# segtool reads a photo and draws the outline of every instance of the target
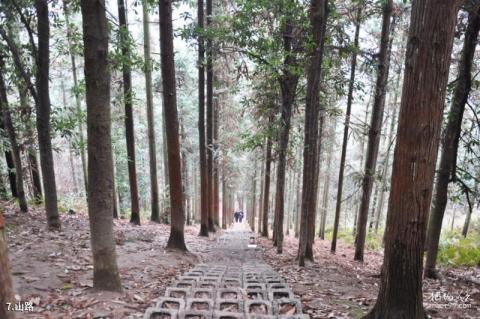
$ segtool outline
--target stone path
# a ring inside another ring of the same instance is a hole
[[[178,278],[171,286],[166,289],[165,296],[158,299],[155,307],[147,309],[143,319],[236,319],[240,318],[257,319],[309,319],[308,315],[302,314],[301,304],[283,278],[264,262],[259,254],[255,244],[255,235],[248,228],[246,224],[237,223],[219,238],[209,254],[207,263],[198,265]]]

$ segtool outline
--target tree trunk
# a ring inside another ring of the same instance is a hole
[[[428,214],[432,192],[441,126],[456,20],[461,0],[418,0],[413,3],[405,66],[405,72],[392,176],[392,182],[386,226],[384,261],[382,268],[381,282],[377,302],[372,310],[365,318],[401,318],[422,319],[426,317],[422,302],[422,275],[423,253]]]
[[[150,55],[150,36],[149,15],[148,11],[149,7],[149,2],[146,0],[142,0],[143,24],[144,56],[144,64],[146,99],[147,118],[148,130],[149,160],[150,173],[151,199],[151,221],[159,223],[160,221],[159,195],[156,150],[155,131],[155,125],[153,101],[152,82],[152,63]]]
[[[315,47],[312,49],[308,68],[305,116],[305,134],[303,156],[303,173],[302,200],[300,224],[300,235],[298,253],[299,266],[305,266],[305,259],[313,261],[312,240],[311,238],[314,232],[314,220],[317,198],[318,170],[319,161],[318,150],[318,144],[319,128],[318,124],[320,108],[319,103],[319,94],[321,75],[321,69],[323,58],[326,27],[326,22],[328,14],[328,0],[311,0],[310,7],[310,26]]]
[[[162,147],[163,159],[164,182],[163,201],[163,223],[168,224],[170,217],[170,211],[168,194],[169,190],[169,181],[168,158],[168,151],[167,142],[166,131],[165,110],[164,101],[162,100],[162,139],[163,145],[162,143],[163,149]]]
[[[394,27],[395,22],[391,23],[393,11],[393,0],[387,0],[383,6],[383,16],[379,55],[378,60],[377,76],[375,90],[375,95],[370,126],[369,131],[366,158],[364,175],[362,182],[362,195],[357,223],[357,232],[355,242],[355,253],[354,260],[363,261],[365,240],[366,236],[368,215],[370,206],[370,200],[374,182],[382,127],[385,102],[386,86],[388,80],[390,57],[390,51],[389,47],[390,39],[390,35]]]
[[[227,221],[226,220],[229,213],[227,189],[227,183],[225,175],[225,167],[223,167],[222,172],[222,229],[226,229],[227,225]]]
[[[51,109],[49,93],[49,52],[50,34],[49,25],[48,0],[36,0],[35,4],[37,16],[38,49],[36,83],[36,90],[38,99],[37,108],[37,116],[36,118],[43,180],[43,187],[45,195],[45,206],[47,218],[47,222],[49,229],[60,229],[61,225],[58,212],[56,184],[50,130],[50,117]]]
[[[87,114],[88,170],[88,179],[90,183],[88,189],[88,211],[89,215],[94,272],[93,279],[94,288],[101,290],[121,291],[121,283],[116,258],[116,250],[113,225],[114,188],[113,165],[111,135],[110,90],[110,76],[108,58],[108,32],[105,5],[104,1],[96,1],[82,0],[81,5],[83,24],[83,29]]]
[[[162,73],[164,108],[166,128],[168,155],[168,162],[170,193],[171,221],[171,230],[169,239],[166,248],[186,251],[184,236],[184,226],[185,218],[183,208],[182,179],[181,174],[180,148],[178,130],[178,120],[176,94],[176,85],[173,40],[172,11],[172,0],[160,0],[159,3],[161,58],[161,67]]]
[[[207,154],[207,165],[208,187],[208,229],[211,233],[215,231],[214,220],[214,211],[213,178],[213,100],[213,54],[212,41],[210,36],[207,36],[206,43],[206,121],[207,125],[206,132]],[[212,4],[212,0],[206,0],[206,23],[207,31],[211,26],[213,9]]]
[[[467,205],[467,213],[465,219],[464,225],[462,229],[462,236],[466,238],[468,233],[470,223],[471,219],[472,211],[472,207],[469,205]]]
[[[425,276],[429,278],[436,278],[437,276],[435,269],[439,242],[443,218],[448,199],[448,186],[451,180],[455,180],[456,160],[458,150],[459,140],[462,129],[462,121],[465,108],[471,88],[471,76],[472,67],[480,26],[480,13],[479,4],[477,7],[469,12],[468,25],[466,30],[461,58],[459,62],[457,79],[450,110],[448,114],[448,122],[444,132],[443,143],[439,167],[437,174],[433,204],[430,215],[429,224],[427,235],[427,252],[425,268]]]
[[[5,230],[5,225],[3,217],[2,212],[0,212],[0,318],[9,319],[15,319],[15,312],[8,309],[8,304],[14,304],[15,302],[12,280],[10,273],[10,266],[8,256],[8,246],[6,240]]]
[[[5,158],[7,166],[8,173],[8,177],[11,191],[12,197],[17,198],[18,198],[17,184],[16,181],[15,167],[13,158],[12,154],[10,150],[5,150],[4,155],[5,153]],[[2,121],[0,121],[2,126],[4,126]],[[4,130],[4,128],[0,126],[0,129]]]
[[[319,238],[323,240],[325,239],[325,229],[328,210],[328,206],[330,195],[329,197],[330,192],[331,170],[331,165],[333,154],[333,150],[335,143],[335,131],[336,121],[331,122],[329,126],[329,139],[330,139],[328,147],[327,155],[327,159],[326,174],[327,174],[324,186],[323,194],[322,199],[322,207],[321,211],[322,211],[320,224],[319,231]]]
[[[197,16],[199,32],[198,41],[198,90],[199,116],[198,120],[199,140],[200,176],[201,225],[199,236],[203,236],[208,237],[208,218],[209,204],[208,179],[206,146],[205,133],[205,74],[204,61],[205,55],[203,31],[204,27],[204,4],[203,0],[198,0],[198,7]]]
[[[359,45],[359,38],[361,22],[362,10],[363,6],[360,2],[357,9],[355,25],[356,25],[354,40],[354,51],[352,54],[349,85],[347,101],[347,108],[345,118],[343,139],[338,182],[336,208],[335,213],[331,247],[331,252],[335,254],[336,248],[337,238],[340,216],[342,201],[343,187],[345,166],[350,122],[351,111],[355,81],[355,77],[358,51]]]
[[[262,204],[264,200],[264,189],[265,189],[264,185],[265,173],[264,175],[265,169],[265,165],[261,165],[264,163],[260,163],[261,168],[260,177],[260,191],[258,203],[258,207],[257,228],[257,233],[261,234],[262,230],[262,216],[263,208]]]
[[[124,0],[118,0],[119,31],[120,45],[124,61],[122,65],[123,85],[123,95],[125,111],[125,127],[127,154],[128,166],[128,173],[130,190],[131,208],[131,215],[130,222],[136,225],[140,225],[140,213],[136,169],[134,129],[132,91],[132,83],[130,61],[130,54],[129,34],[127,22],[125,5]]]
[[[76,115],[78,123],[78,128],[79,146],[81,158],[83,175],[84,181],[85,192],[86,194],[88,189],[87,166],[87,161],[86,157],[84,136],[83,127],[83,117],[82,113],[80,96],[79,85],[77,75],[77,71],[75,55],[74,50],[74,44],[72,41],[73,36],[69,19],[70,11],[69,13],[67,0],[63,0],[63,7],[65,18],[65,22],[67,29],[67,37],[71,62],[71,68],[74,86],[74,93],[76,109]]]
[[[255,231],[255,224],[256,204],[256,198],[257,170],[257,160],[255,156],[254,167],[254,173],[252,181],[252,188],[251,205],[251,209],[249,213],[248,211],[249,217],[249,223],[251,228],[254,233]]]
[[[262,236],[268,238],[268,222],[269,204],[270,182],[270,176],[272,156],[272,140],[270,136],[267,137],[266,146],[265,164],[264,177],[263,201],[262,222]],[[269,123],[270,125],[273,121],[273,116],[270,116]]]
[[[23,174],[20,151],[15,130],[12,120],[8,103],[7,95],[7,91],[3,75],[5,71],[3,56],[0,55],[0,106],[2,125],[6,131],[10,144],[15,171],[15,179],[18,201],[21,212],[28,213],[28,208],[24,186]]]
[[[300,161],[296,160],[298,161],[297,174],[296,186],[297,192],[296,191],[295,216],[295,225],[294,234],[295,238],[299,238],[300,224],[300,219],[302,200],[302,190],[300,186],[301,181],[303,180],[302,178],[301,169],[301,165]]]
[[[213,191],[213,220],[215,227],[219,227],[219,179],[218,158],[217,154],[218,150],[218,146],[217,139],[218,141],[219,111],[219,97],[217,97],[213,104],[213,141],[212,146],[213,152],[213,173],[212,171],[213,185],[212,189]]]

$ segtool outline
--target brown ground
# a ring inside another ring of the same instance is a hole
[[[192,266],[198,259],[197,255],[202,255],[212,239],[197,237],[198,229],[194,227],[186,227],[186,242],[190,253],[186,255],[164,250],[169,232],[169,226],[145,222],[141,227],[133,226],[125,220],[115,221],[115,231],[117,239],[117,253],[123,288],[123,293],[99,293],[92,290],[92,265],[87,217],[81,213],[73,215],[62,215],[62,232],[45,232],[46,226],[44,211],[34,210],[27,215],[14,212],[7,208],[5,215],[9,253],[16,294],[24,301],[34,301],[34,313],[18,313],[17,318],[101,318],[141,318],[145,309],[154,304],[153,299],[163,295],[166,286],[173,278]]]
[[[293,237],[285,236],[284,255],[278,255],[270,240],[261,237],[260,242],[265,249],[265,260],[281,274],[288,282],[296,294],[300,296],[305,310],[312,318],[361,318],[374,304],[378,291],[380,268],[384,256],[378,252],[366,251],[364,263],[354,262],[354,247],[341,243],[337,244],[337,251],[335,255],[330,254],[330,241],[317,240],[314,246],[315,262],[308,265],[304,268],[298,267],[295,259],[299,241]],[[424,280],[424,304],[430,301],[431,293],[446,292],[449,297],[463,296],[466,292],[470,295],[466,303],[469,309],[443,310],[429,309],[428,314],[433,318],[480,318],[480,285],[465,281],[461,278],[475,278],[480,279],[480,269],[451,270],[442,269],[443,281]],[[445,303],[441,301],[437,303]]]
[[[130,225],[126,220],[114,221],[117,240],[117,253],[123,288],[123,293],[99,293],[92,290],[92,267],[87,216],[79,211],[74,215],[62,215],[63,230],[55,233],[47,232],[44,211],[34,209],[27,215],[14,212],[11,205],[7,205],[5,215],[10,257],[16,292],[21,301],[31,301],[35,303],[33,313],[18,313],[17,318],[141,318],[146,308],[154,304],[154,299],[162,295],[169,282],[197,262],[208,260],[209,248],[214,238],[207,239],[198,237],[198,227],[186,227],[186,240],[190,253],[186,255],[164,251],[170,227],[146,222],[140,227]],[[302,269],[296,265],[295,258],[298,243],[296,239],[286,236],[284,255],[278,256],[269,239],[259,239],[265,250],[265,259],[286,279],[297,295],[301,296],[305,311],[313,318],[360,318],[373,304],[377,293],[379,269],[383,256],[376,252],[367,252],[364,265],[353,261],[353,248],[339,243],[337,255],[329,254],[329,242],[316,240],[315,249],[315,262]],[[469,310],[442,310],[428,312],[434,318],[480,318],[480,286],[458,279],[464,277],[480,277],[480,269],[464,270],[443,270],[444,282],[425,281],[425,299],[429,298],[431,292],[448,292],[451,297],[465,292],[471,295],[468,300]]]

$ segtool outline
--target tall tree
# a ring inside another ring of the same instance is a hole
[[[349,133],[350,125],[351,108],[352,108],[356,69],[358,50],[359,52],[359,38],[363,5],[363,1],[359,1],[357,9],[355,23],[354,47],[351,59],[350,74],[347,102],[347,107],[345,117],[344,130],[341,156],[339,174],[337,192],[337,198],[335,212],[333,231],[331,246],[331,251],[333,254],[336,250],[337,237],[340,217],[343,191],[344,175]]]
[[[367,228],[367,222],[370,205],[370,200],[374,182],[383,120],[383,116],[385,103],[386,89],[388,78],[390,58],[390,53],[389,46],[391,29],[395,25],[391,23],[393,12],[393,0],[386,0],[383,5],[382,26],[379,52],[377,66],[377,75],[375,88],[374,103],[372,109],[371,121],[369,129],[365,168],[362,183],[362,195],[357,223],[357,231],[355,243],[355,260],[363,261],[364,250]]]
[[[183,205],[183,195],[179,138],[179,129],[177,108],[176,89],[173,37],[172,14],[172,0],[159,0],[161,63],[161,70],[163,86],[164,111],[165,115],[168,155],[168,163],[170,191],[171,223],[171,227],[170,236],[166,248],[187,251],[184,238],[184,227],[185,219]]]
[[[128,38],[129,36],[125,4],[124,0],[118,0],[119,32],[119,37],[122,56],[123,93],[124,104],[125,108],[125,127],[128,163],[128,172],[130,188],[131,210],[131,215],[130,222],[136,225],[140,225],[140,212],[137,179],[136,169],[135,148],[134,123],[133,116],[133,102],[132,81],[130,61],[131,54],[131,50]]]
[[[288,11],[288,7],[294,7],[293,3],[287,3],[287,10],[284,14],[285,16],[281,25],[283,46],[284,53],[281,73],[278,79],[280,87],[281,102],[280,105],[280,123],[278,131],[278,140],[276,174],[276,186],[274,208],[274,242],[277,246],[277,252],[282,254],[283,232],[284,206],[286,161],[291,123],[292,111],[293,106],[296,96],[297,87],[299,79],[299,74],[295,70],[298,65],[298,44],[295,40],[295,28],[293,20],[293,13]]]
[[[448,186],[451,181],[455,181],[456,177],[456,159],[458,151],[459,140],[461,136],[463,115],[472,85],[472,67],[480,26],[480,3],[477,3],[474,8],[470,8],[467,28],[465,34],[461,57],[459,61],[457,78],[450,110],[448,114],[448,121],[443,136],[443,141],[440,162],[437,174],[433,204],[430,215],[427,237],[427,255],[425,267],[425,276],[431,278],[436,278],[437,273],[435,269],[439,242],[443,218],[448,199]]]
[[[394,159],[385,236],[385,248],[379,293],[375,306],[365,318],[401,318],[422,319],[426,317],[422,302],[422,275],[423,253],[428,214],[432,192],[446,90],[457,15],[461,0],[417,0],[413,1],[405,64],[405,71]]]
[[[4,57],[0,54],[0,110],[4,128],[6,131],[10,144],[15,170],[17,197],[21,212],[28,212],[28,208],[24,186],[23,174],[20,150],[17,140],[17,135],[12,121],[7,95],[7,87],[4,78],[5,70]]]
[[[116,249],[113,229],[114,183],[111,132],[110,95],[110,75],[108,59],[108,33],[105,2],[101,0],[96,1],[82,0],[81,5],[83,24],[83,36],[84,48],[87,115],[88,173],[89,186],[88,191],[88,211],[89,215],[94,272],[93,277],[94,288],[101,290],[121,291],[121,285],[116,256]]]
[[[330,195],[331,169],[331,166],[333,154],[333,150],[335,143],[335,133],[336,121],[329,120],[333,122],[328,124],[328,132],[329,142],[327,152],[327,164],[325,169],[326,177],[322,197],[322,203],[320,223],[319,231],[318,235],[320,239],[325,240],[325,229],[327,217],[328,210],[328,206]]]
[[[11,152],[9,149],[5,149],[4,153],[7,166],[8,176],[10,186],[12,197],[17,198],[18,196],[16,179],[15,168],[13,157]],[[0,129],[5,130],[4,128],[3,121],[0,121]]]
[[[43,185],[45,200],[45,205],[48,227],[51,229],[59,229],[61,226],[58,212],[56,183],[51,138],[51,129],[50,120],[51,108],[49,92],[49,83],[50,53],[49,49],[50,37],[48,2],[47,0],[36,0],[35,5],[37,17],[37,26],[38,42],[36,70],[36,93],[38,101],[37,104],[37,115],[36,120],[41,162],[41,167],[43,179]]]
[[[206,41],[206,121],[207,125],[206,130],[207,156],[208,195],[208,230],[211,232],[215,231],[214,218],[214,192],[213,169],[214,154],[213,151],[213,112],[214,114],[213,105],[213,49],[211,36],[207,36]],[[212,0],[206,0],[206,23],[207,31],[212,25],[212,21],[213,7]]]
[[[80,94],[78,77],[77,72],[76,54],[75,49],[74,36],[74,31],[70,22],[69,0],[63,0],[63,7],[65,19],[65,23],[67,28],[67,32],[68,48],[70,56],[71,64],[71,68],[74,86],[74,90],[73,90],[75,99],[76,113],[78,124],[78,129],[79,145],[82,167],[84,181],[85,193],[87,193],[88,186],[87,169],[87,161],[86,157],[83,127],[82,112]]]
[[[150,55],[150,24],[148,11],[149,7],[149,3],[148,0],[142,0],[143,23],[144,39],[144,56],[145,62],[144,69],[145,77],[146,99],[148,130],[149,159],[150,169],[151,203],[151,220],[155,222],[160,222],[159,196],[157,166],[156,149],[155,135],[154,112],[153,103],[152,80],[152,63]]]
[[[319,95],[321,72],[324,50],[325,34],[328,11],[328,0],[311,0],[310,5],[310,31],[312,35],[312,49],[310,53],[310,59],[308,67],[305,115],[305,132],[303,156],[303,175],[302,198],[298,255],[299,265],[304,267],[305,263],[305,259],[313,260],[312,241],[309,239],[313,236],[314,229],[310,223],[312,214],[315,215],[317,194],[318,173],[318,152],[319,120],[320,106]],[[279,243],[277,251],[281,253],[281,240],[284,235],[279,233]]]
[[[198,33],[198,92],[199,114],[198,119],[199,141],[200,175],[200,199],[201,219],[200,236],[208,236],[209,197],[208,186],[207,157],[205,134],[205,72],[204,61],[205,57],[204,36],[204,0],[198,0],[197,7]]]
[[[0,318],[9,319],[15,319],[15,311],[8,311],[8,303],[13,304],[15,301],[12,280],[10,272],[10,266],[8,256],[8,246],[6,240],[4,219],[1,211],[0,214]]]
[[[270,185],[270,179],[272,156],[272,142],[271,137],[269,134],[267,137],[265,155],[264,185],[263,191],[262,214],[261,216],[262,220],[262,230],[261,235],[268,238],[268,215],[269,207]],[[270,118],[269,123],[273,122],[273,118],[271,115]]]

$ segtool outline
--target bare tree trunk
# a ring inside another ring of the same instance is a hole
[[[0,55],[0,103],[1,119],[9,139],[15,170],[17,197],[21,212],[28,213],[28,207],[24,187],[23,175],[20,151],[14,126],[12,120],[8,103],[7,95],[7,91],[3,75],[5,71],[3,56]]]
[[[252,186],[251,205],[251,209],[249,213],[249,223],[251,228],[254,233],[255,231],[255,224],[256,204],[256,198],[257,170],[257,159],[255,156],[254,167],[254,173],[252,181]]]
[[[373,187],[379,148],[385,102],[386,86],[388,80],[390,57],[390,51],[389,46],[391,33],[394,28],[395,22],[391,23],[393,11],[393,0],[387,0],[383,6],[383,15],[382,28],[378,61],[378,67],[375,91],[375,95],[370,126],[369,131],[366,158],[364,175],[362,182],[362,196],[357,223],[357,232],[355,242],[355,253],[354,260],[363,261],[367,222],[370,204],[370,199]]]
[[[262,206],[264,199],[264,192],[265,186],[264,188],[265,170],[265,164],[264,166],[262,162],[260,164],[261,168],[260,177],[260,191],[258,203],[258,207],[257,228],[257,233],[261,234],[262,230],[262,219],[263,213],[262,215],[263,210],[263,206]]]
[[[185,219],[183,207],[183,199],[181,169],[180,150],[178,130],[178,120],[176,94],[176,85],[173,40],[172,11],[172,0],[159,0],[160,34],[161,56],[164,108],[168,149],[168,161],[170,192],[171,222],[171,227],[170,236],[166,248],[186,251],[184,236],[184,227]]]
[[[120,45],[124,61],[122,66],[123,84],[123,95],[125,110],[125,129],[127,150],[129,183],[130,187],[131,211],[131,215],[130,222],[136,225],[140,225],[140,214],[137,179],[136,170],[135,145],[133,111],[133,104],[131,70],[129,59],[130,59],[129,34],[126,15],[126,10],[124,0],[117,0],[119,20]]]
[[[149,7],[149,2],[146,0],[142,0],[143,24],[144,56],[145,64],[144,68],[145,78],[146,100],[148,133],[149,157],[151,195],[151,221],[159,223],[160,219],[159,196],[157,166],[156,148],[155,133],[155,125],[153,101],[152,82],[152,63],[150,55],[150,36],[149,15],[148,11]]]
[[[84,136],[83,127],[83,119],[81,105],[79,86],[77,74],[77,70],[74,49],[74,44],[72,41],[73,36],[70,23],[70,13],[68,9],[68,0],[63,0],[63,7],[67,32],[67,37],[69,49],[70,58],[71,62],[71,68],[74,86],[74,93],[76,109],[76,115],[78,123],[78,128],[79,146],[81,158],[85,192],[87,194],[88,185],[87,170],[87,161],[86,157]]]
[[[227,225],[227,216],[229,213],[227,187],[227,183],[225,173],[225,165],[222,170],[222,180],[221,178],[222,184],[222,229],[226,229]]]
[[[322,198],[322,206],[321,211],[322,211],[320,224],[319,231],[319,238],[323,240],[325,239],[325,229],[328,210],[329,196],[330,191],[331,171],[331,165],[333,154],[333,150],[335,143],[335,131],[336,121],[330,120],[329,130],[329,143],[327,152],[327,156],[326,177]]]
[[[50,115],[51,109],[49,93],[49,66],[50,62],[49,55],[49,50],[50,34],[49,25],[48,0],[36,0],[35,5],[37,16],[38,47],[36,85],[36,89],[38,101],[37,106],[37,126],[43,181],[43,187],[45,195],[45,206],[47,218],[47,222],[49,229],[60,229],[61,225],[58,212],[56,184],[50,130]]]
[[[0,318],[9,319],[15,319],[15,312],[7,309],[9,304],[14,304],[15,302],[12,280],[10,272],[10,265],[8,257],[8,245],[7,245],[5,233],[4,234],[5,225],[2,213],[0,211]]]
[[[208,229],[211,233],[215,231],[214,220],[214,198],[213,191],[214,187],[213,176],[213,102],[213,50],[211,37],[207,37],[206,42],[206,120],[207,126],[206,130],[207,156],[208,195]],[[213,10],[212,3],[213,0],[206,0],[206,25],[207,29],[211,26]]]
[[[215,227],[219,227],[219,181],[218,154],[217,156],[218,150],[218,146],[217,139],[218,141],[219,111],[219,97],[213,102],[213,141],[212,145],[213,161],[213,170],[212,174],[213,182],[213,220]]]
[[[456,161],[459,141],[462,129],[462,121],[465,108],[471,89],[472,75],[471,76],[472,67],[480,26],[480,6],[478,3],[475,8],[469,12],[468,25],[466,30],[461,58],[459,62],[456,86],[453,95],[452,103],[448,117],[448,122],[444,132],[443,145],[441,152],[440,162],[436,180],[435,191],[433,202],[433,206],[431,210],[427,235],[427,252],[425,268],[425,276],[429,278],[437,278],[436,264],[439,242],[444,214],[448,199],[448,186],[450,182],[456,178]]]
[[[472,211],[472,207],[469,205],[467,205],[467,213],[465,218],[464,225],[462,229],[462,236],[466,238],[468,233],[470,223],[471,219]]]
[[[263,199],[262,224],[262,236],[268,238],[268,222],[269,204],[270,182],[270,176],[272,156],[272,141],[270,136],[267,137],[266,146],[265,164],[264,179]],[[273,117],[270,117],[269,123],[273,123]]]
[[[163,150],[162,148],[163,158],[164,181],[163,202],[163,214],[162,218],[164,223],[168,225],[170,217],[170,210],[168,193],[169,191],[169,181],[168,158],[168,151],[166,131],[165,108],[164,103],[166,103],[162,99],[162,142]]]
[[[422,302],[422,272],[424,243],[430,202],[432,195],[433,185],[449,69],[457,16],[461,0],[418,0],[413,3],[405,64],[405,72],[393,168],[391,189],[385,235],[385,248],[380,287],[377,301],[373,309],[365,318],[401,318],[422,319],[426,317]]]
[[[110,94],[110,76],[108,58],[108,34],[106,14],[104,1],[97,1],[81,0],[83,28],[87,113],[88,167],[88,179],[90,183],[88,189],[88,211],[89,215],[94,272],[93,279],[94,288],[101,290],[121,291],[121,283],[117,265],[112,213],[114,204],[114,185],[111,131]]]
[[[5,158],[7,166],[9,183],[11,191],[12,197],[14,198],[18,198],[17,185],[16,180],[15,167],[13,158],[12,154],[10,150],[5,150],[4,155],[5,153]],[[3,121],[0,121],[2,126],[3,126]],[[5,129],[2,127],[0,127],[0,129]]]
[[[319,128],[318,124],[320,109],[319,92],[321,76],[321,69],[323,58],[326,27],[326,22],[328,14],[328,1],[324,0],[311,0],[310,7],[310,26],[315,47],[312,49],[308,68],[305,117],[305,134],[303,156],[303,174],[302,197],[301,215],[300,224],[300,235],[298,251],[298,256],[299,266],[305,266],[305,259],[313,260],[313,252],[312,248],[314,233],[314,219],[317,199],[318,169],[319,162],[318,149]],[[281,252],[280,246],[278,251]]]
[[[198,41],[198,90],[199,116],[198,120],[199,140],[200,178],[201,224],[199,236],[204,236],[208,237],[208,220],[209,202],[208,181],[207,160],[205,134],[205,74],[204,61],[205,55],[204,42],[204,38],[202,34],[204,27],[204,4],[203,0],[198,0],[198,7],[197,16],[199,32]]]
[[[356,25],[354,40],[354,46],[355,50],[352,54],[349,85],[347,101],[347,108],[345,118],[343,139],[339,173],[337,193],[337,197],[334,221],[333,232],[331,246],[331,252],[335,254],[336,248],[337,238],[340,216],[342,201],[343,188],[345,164],[347,149],[349,131],[351,111],[353,100],[353,95],[354,89],[357,58],[357,51],[359,47],[359,39],[361,20],[363,6],[360,2],[357,9],[355,25]]]

